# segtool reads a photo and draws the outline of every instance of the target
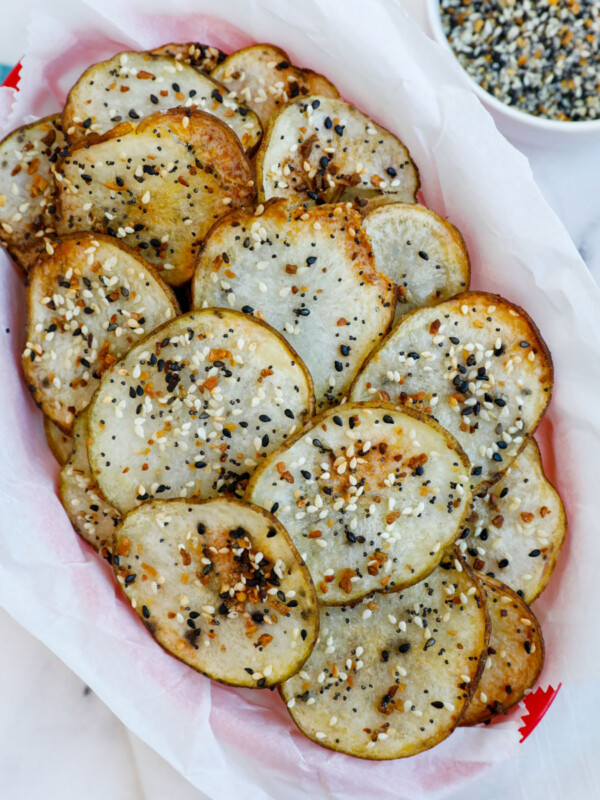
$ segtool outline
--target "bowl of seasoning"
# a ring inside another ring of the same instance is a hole
[[[465,79],[494,117],[500,129],[509,136],[536,143],[543,139],[551,142],[600,134],[600,2],[596,0],[427,0],[430,29],[435,39],[452,53],[462,68]]]

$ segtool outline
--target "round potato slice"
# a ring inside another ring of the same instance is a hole
[[[183,106],[200,110],[217,117],[234,132],[246,151],[254,150],[261,137],[262,129],[259,119],[253,111],[233,98],[212,78],[179,59],[142,52],[123,52],[106,61],[93,65],[79,79],[70,91],[63,113],[63,128],[70,142],[80,142],[92,134],[104,134],[122,122],[137,121],[157,111]]]
[[[270,510],[283,523],[310,570],[321,604],[343,604],[377,590],[396,590],[421,580],[437,566],[446,547],[455,541],[470,505],[469,462],[456,440],[429,417],[386,404],[344,404],[316,418],[310,426],[260,464],[250,480],[245,499]]]
[[[96,143],[80,145],[70,149],[57,172],[60,206],[63,217],[60,228],[62,233],[90,229],[104,232],[123,240],[161,271],[166,281],[173,285],[181,285],[191,277],[199,245],[213,223],[229,211],[254,200],[254,184],[249,163],[237,139],[230,129],[215,117],[199,111],[179,108],[149,116],[136,127],[125,123]]]
[[[469,516],[459,544],[463,556],[476,571],[483,572],[491,578],[499,578],[530,604],[545,588],[555,567],[566,533],[567,522],[563,505],[558,493],[544,474],[540,451],[535,439],[531,438],[501,479],[485,493],[474,498],[473,513]]]
[[[73,447],[73,436],[64,432],[49,418],[44,415],[44,430],[49,447],[58,463],[62,466],[69,460]]]
[[[461,725],[472,725],[484,722],[499,714],[504,713],[522,699],[528,689],[534,685],[542,669],[544,661],[544,642],[538,620],[527,604],[506,585],[489,577],[478,576],[485,592],[487,609],[491,624],[491,632],[484,669],[476,689],[461,721]]]
[[[364,227],[371,242],[377,269],[388,276],[394,283],[397,303],[395,321],[408,312],[420,306],[431,306],[467,289],[470,281],[470,262],[464,241],[459,231],[451,224],[420,204],[392,203],[375,208],[365,216]]]
[[[196,42],[189,42],[187,43],[170,43],[162,46],[151,51],[151,55],[171,57],[200,71],[209,74],[214,69],[226,58],[226,54],[218,48]]]
[[[292,65],[289,57],[285,51],[271,44],[256,44],[238,51],[225,58],[212,72],[212,77],[221,82],[240,102],[244,102],[257,113],[264,128],[273,114],[290,100],[299,96],[316,95],[338,98],[340,92],[323,76],[311,71],[300,69]]]
[[[436,745],[454,730],[483,668],[489,635],[489,627],[483,591],[471,573],[451,552],[426,579],[400,593],[377,594],[353,606],[339,607],[321,607],[320,633],[318,643],[301,671],[282,685],[281,692],[294,721],[303,733],[318,744],[333,750],[368,759],[392,759],[413,755]]]
[[[310,654],[318,635],[319,617],[316,597],[310,576],[282,526],[268,512],[239,501],[220,498],[197,503],[181,500],[149,502],[128,514],[115,537],[113,564],[120,585],[150,633],[165,650],[195,669],[220,682],[253,688],[272,687],[296,672]]]
[[[118,511],[106,501],[92,475],[89,464],[87,446],[87,411],[79,415],[75,423],[73,433],[73,448],[69,459],[61,471],[59,481],[59,490],[62,504],[76,532],[98,552],[104,557],[109,557],[112,551],[113,538],[116,528],[120,523],[122,518]]]
[[[221,493],[242,493],[255,466],[301,426],[314,410],[313,384],[303,363],[283,338],[266,324],[232,310],[211,309],[185,314],[154,332],[106,372],[91,406],[89,422],[89,452],[93,473],[106,498],[124,513],[149,498],[190,497],[207,499]]]
[[[414,203],[419,184],[418,173],[406,148],[395,136],[375,123],[351,105],[340,99],[318,96],[312,96],[290,102],[271,118],[256,158],[256,168],[259,199],[264,200],[277,196],[300,201],[333,202],[344,192],[344,200],[378,198]]]
[[[178,305],[172,292],[149,265],[114,238],[93,233],[81,233],[64,237],[51,246],[52,254],[44,251],[30,273],[27,300],[28,313],[26,346],[23,355],[23,367],[30,390],[46,415],[65,431],[69,433],[76,415],[88,405],[105,369],[116,361],[146,334],[178,314]]]
[[[524,310],[497,295],[475,292],[466,292],[434,307],[418,309],[403,317],[389,335],[371,354],[363,366],[351,389],[351,400],[370,400],[377,398],[417,408],[432,416],[454,435],[469,457],[476,491],[480,491],[495,481],[511,464],[535,430],[549,403],[553,384],[553,369],[549,351],[534,323]]]
[[[211,230],[202,248],[193,279],[193,306],[198,307],[233,307],[264,319],[284,335],[303,358],[313,376],[318,407],[335,404],[347,390],[358,369],[370,350],[383,336],[391,324],[394,300],[390,281],[377,271],[359,213],[345,205],[291,208],[286,199],[260,206],[251,214],[240,212],[229,215]]]
[[[13,131],[0,144],[0,244],[4,246],[17,264],[26,273],[54,233],[56,224],[55,189],[52,171],[54,164],[66,145],[59,115],[47,117]]]

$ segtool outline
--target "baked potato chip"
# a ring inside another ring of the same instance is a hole
[[[322,604],[342,604],[358,599],[374,591],[397,590],[421,580],[437,566],[445,549],[456,540],[470,502],[468,459],[453,437],[427,416],[388,405],[348,403],[317,417],[307,428],[264,460],[252,475],[245,499],[272,511],[282,523],[307,564]]]
[[[65,133],[70,142],[77,143],[91,136],[105,134],[121,122],[137,122],[155,112],[181,107],[193,108],[215,116],[233,130],[246,151],[254,150],[262,136],[262,127],[256,114],[246,106],[238,102],[214,79],[178,59],[141,52],[123,52],[106,61],[93,65],[79,79],[70,91],[63,113],[63,125]]]
[[[447,737],[455,728],[471,695],[485,661],[489,632],[484,593],[471,572],[450,552],[426,579],[398,593],[377,594],[353,606],[333,607],[322,606],[319,641],[301,671],[282,685],[281,692],[294,721],[303,733],[318,744],[333,750],[368,759],[390,759],[410,756],[432,747]]]
[[[257,207],[254,213],[234,212],[213,227],[203,245],[196,267],[192,286],[194,307],[233,307],[264,319],[284,335],[303,358],[313,376],[318,407],[335,404],[347,390],[358,369],[371,349],[383,336],[391,324],[394,300],[390,281],[377,271],[359,213],[345,205],[291,208],[285,199]]]
[[[114,531],[121,521],[121,514],[105,500],[91,473],[87,449],[87,410],[76,419],[73,432],[73,449],[69,459],[60,472],[59,487],[61,502],[76,532],[98,552],[105,558],[111,556]]]
[[[150,51],[151,55],[162,56],[167,56],[190,66],[204,73],[210,74],[212,70],[226,58],[226,54],[218,48],[196,42],[189,42],[187,43],[170,43],[154,49]]]
[[[124,513],[147,499],[177,497],[208,499],[222,493],[242,493],[256,464],[300,428],[315,410],[311,378],[302,361],[283,338],[268,325],[233,310],[210,309],[188,313],[159,328],[130,351],[125,358],[107,370],[92,403],[89,420],[89,455],[93,472],[104,495]]]
[[[169,284],[180,285],[191,277],[199,245],[213,223],[229,211],[254,201],[254,185],[249,163],[237,139],[230,129],[215,117],[200,111],[178,108],[164,113],[158,112],[146,118],[135,127],[126,123],[96,143],[76,146],[70,149],[57,173],[61,214],[61,233],[91,229],[110,234],[134,248],[158,269]]]
[[[539,448],[534,438],[530,438],[526,445],[500,480],[485,493],[474,498],[473,512],[468,519],[459,544],[463,556],[474,569],[492,578],[499,578],[530,604],[545,588],[555,567],[566,533],[567,522],[563,505],[559,495],[544,473]]]
[[[371,354],[363,366],[351,389],[351,400],[380,400],[395,402],[421,410],[437,419],[461,444],[470,459],[475,490],[481,491],[495,481],[508,468],[535,430],[549,403],[553,385],[553,370],[550,354],[537,328],[524,310],[497,295],[475,292],[466,292],[434,307],[418,309],[403,317],[389,335]]]
[[[178,305],[171,290],[147,263],[116,239],[93,233],[78,233],[53,242],[51,254],[44,252],[31,270],[27,294],[27,338],[23,358],[23,368],[32,395],[47,416],[66,432],[71,430],[75,416],[88,405],[104,371],[145,335],[179,313]]]
[[[296,97],[315,95],[337,98],[339,93],[333,84],[323,76],[310,70],[303,70],[292,65],[289,57],[285,51],[271,44],[256,44],[233,53],[223,60],[212,72],[212,77],[221,82],[237,100],[245,103],[257,113],[264,129],[272,116],[280,107]]]
[[[388,276],[395,286],[396,302],[395,321],[408,312],[420,306],[431,306],[467,289],[470,281],[470,262],[464,241],[459,231],[451,224],[424,206],[404,203],[391,203],[374,208],[365,215],[364,228],[371,242],[377,269]]]
[[[407,150],[399,139],[343,100],[321,96],[313,96],[293,101],[284,106],[271,118],[256,157],[256,173],[260,201],[275,197],[286,197],[296,201],[333,202],[342,196],[346,200],[374,198],[414,203],[419,186],[418,173]]]
[[[113,564],[117,579],[140,618],[157,642],[167,651],[190,666],[220,682],[253,688],[273,686],[296,672],[310,654],[318,634],[319,614],[312,581],[284,529],[269,513],[239,501],[220,498],[197,503],[183,500],[152,501],[129,513],[115,536]]]
[[[73,437],[63,431],[48,417],[44,415],[43,421],[46,438],[51,451],[58,463],[62,466],[67,463],[71,455],[73,448]]]
[[[17,129],[9,134],[0,144],[0,244],[5,247],[18,266],[26,273],[54,233],[56,224],[55,189],[52,173],[54,165],[66,146],[59,115],[54,115]]]
[[[525,602],[508,587],[499,581],[483,576],[478,576],[485,592],[487,609],[491,624],[491,632],[484,670],[460,724],[469,725],[485,722],[497,715],[507,711],[524,697],[526,691],[534,685],[542,669],[544,661],[544,642],[538,620]]]

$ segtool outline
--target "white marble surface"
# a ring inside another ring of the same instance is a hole
[[[78,797],[87,800],[201,800],[205,797],[134,736],[66,666],[0,609],[0,800],[28,800],[39,797],[51,800]],[[583,800],[598,797],[598,768],[591,768],[577,741],[578,719],[588,711],[585,686],[568,703],[560,693],[546,723],[539,726],[522,747],[517,758],[495,769],[461,793],[461,800],[498,800],[515,796],[518,789],[522,798],[555,797],[552,789],[556,782],[556,765],[542,762],[541,752],[560,751],[560,775],[571,786],[571,796]],[[600,193],[597,188],[600,171],[600,140],[557,148],[516,144],[529,159],[536,179],[547,200],[564,223],[597,282],[600,282]],[[18,4],[11,4],[11,16],[0,30],[0,61],[17,61],[24,48],[28,1],[23,0]],[[395,0],[402,3],[416,19],[424,24],[423,0]],[[73,0],[54,0],[52,7],[58,14],[67,11]],[[565,725],[559,729],[551,724],[551,714],[559,714]],[[600,748],[600,729],[590,747]]]

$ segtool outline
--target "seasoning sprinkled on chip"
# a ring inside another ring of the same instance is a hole
[[[63,114],[63,121],[65,133],[70,142],[79,142],[83,139],[104,134],[126,120],[138,120],[158,110],[164,111],[178,107],[202,111],[215,116],[232,129],[246,151],[253,151],[261,138],[262,128],[256,114],[227,93],[220,94],[221,85],[208,75],[189,65],[183,59],[141,52],[123,52],[106,61],[93,65],[79,79],[69,93]],[[217,101],[215,93],[221,98]]]
[[[104,495],[124,513],[147,500],[180,497],[200,499],[242,493],[254,469],[270,453],[301,428],[314,411],[313,383],[302,361],[282,337],[268,325],[234,310],[208,309],[182,315],[146,337],[121,360],[106,371],[90,408],[89,445],[91,467]],[[210,359],[217,351],[228,351],[225,358]]]
[[[353,400],[383,399],[421,410],[435,418],[456,437],[472,462],[472,482],[476,491],[481,491],[496,480],[512,463],[536,428],[549,403],[553,384],[553,368],[549,351],[534,323],[524,310],[497,295],[480,292],[466,292],[434,307],[417,309],[402,318],[390,334],[370,355],[353,384],[350,395]],[[527,341],[528,348],[521,348],[521,341]]]
[[[115,537],[113,565],[118,582],[150,633],[164,649],[196,670],[225,683],[254,688],[271,687],[298,671],[312,650],[318,634],[319,618],[314,588],[307,570],[282,526],[267,512],[237,500],[221,498],[197,503],[181,500],[149,502],[127,515]]]
[[[291,199],[319,203],[343,200],[391,199],[414,203],[419,184],[417,170],[407,150],[399,139],[343,100],[321,96],[311,96],[291,102],[272,117],[256,157],[256,167],[259,199],[263,201],[275,197],[287,197]]]
[[[394,314],[394,298],[390,281],[377,270],[360,214],[348,204],[291,207],[288,200],[274,200],[252,213],[234,212],[212,228],[204,244],[196,266],[192,287],[194,307],[234,307],[269,322],[290,342],[307,364],[314,381],[318,407],[325,407],[337,403],[347,390],[360,365],[368,353],[387,331]],[[338,324],[340,307],[349,321],[342,329]]]
[[[307,428],[265,460],[251,478],[245,499],[273,511],[288,531],[311,572],[321,604],[339,604],[360,598],[374,591],[393,590],[415,583],[432,571],[459,534],[470,502],[469,462],[456,440],[426,415],[384,404],[347,403],[315,418]]]
[[[484,593],[468,569],[462,568],[450,550],[444,557],[439,567],[424,580],[398,593],[378,594],[352,606],[322,606],[319,641],[302,670],[283,684],[280,691],[294,722],[305,735],[329,749],[368,759],[386,759],[406,757],[429,749],[447,737],[456,726],[473,692],[485,663],[489,633]]]

